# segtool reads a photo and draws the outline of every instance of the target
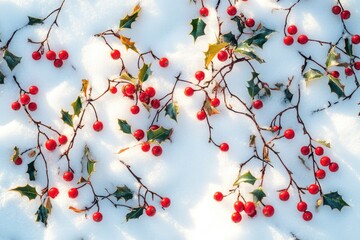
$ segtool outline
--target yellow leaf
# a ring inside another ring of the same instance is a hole
[[[72,206],[70,206],[69,209],[77,213],[81,213],[86,211],[87,210],[79,209],[78,209]]]
[[[83,79],[82,82],[82,88],[81,90],[84,94],[86,98],[87,96],[87,90],[89,83],[89,81],[85,79]]]
[[[128,147],[121,149],[116,153],[119,154],[120,154],[124,152],[130,148]]]
[[[209,98],[208,97],[205,103],[204,108],[204,109],[206,112],[208,116],[209,116],[221,113],[214,107],[210,105],[212,104],[211,103]]]
[[[124,36],[120,36],[120,40],[122,44],[126,47],[127,50],[130,49],[136,52],[137,53],[139,53],[136,47],[135,46],[135,42],[131,42],[131,39]]]
[[[205,68],[208,68],[208,66],[211,62],[212,60],[219,51],[225,47],[229,45],[229,43],[220,43],[218,44],[209,44],[208,50],[205,53],[204,51],[205,57]]]

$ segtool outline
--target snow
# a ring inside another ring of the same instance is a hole
[[[18,88],[9,76],[0,88],[0,151],[2,158],[0,162],[0,239],[180,239],[296,239],[355,239],[358,235],[358,223],[360,219],[360,193],[356,190],[360,180],[360,142],[358,113],[359,91],[350,99],[319,113],[311,114],[313,110],[326,106],[328,101],[336,101],[338,97],[330,92],[326,81],[316,80],[307,87],[299,72],[303,61],[297,50],[324,63],[328,48],[313,42],[301,47],[298,43],[288,47],[282,44],[285,11],[271,9],[290,6],[293,1],[251,0],[246,2],[238,1],[236,7],[268,28],[276,30],[263,49],[256,52],[265,60],[265,64],[253,63],[262,80],[272,85],[279,82],[286,84],[288,78],[294,76],[291,90],[295,93],[297,84],[301,86],[302,96],[300,113],[314,138],[327,139],[333,146],[325,152],[340,165],[340,170],[321,181],[325,192],[338,191],[350,206],[339,212],[326,206],[315,209],[316,196],[305,196],[314,215],[313,221],[305,222],[296,208],[296,192],[290,189],[291,197],[288,202],[280,202],[276,192],[288,185],[288,176],[278,162],[274,161],[274,168],[268,168],[264,186],[267,196],[265,201],[274,205],[276,213],[272,218],[265,218],[258,208],[258,215],[253,220],[244,215],[241,223],[235,224],[230,220],[235,196],[226,197],[220,204],[212,199],[215,191],[228,192],[237,176],[239,164],[251,156],[252,151],[248,146],[249,135],[257,133],[253,123],[226,110],[224,106],[219,107],[221,114],[210,117],[215,142],[229,142],[230,151],[224,154],[208,142],[208,129],[205,122],[197,121],[196,114],[203,104],[203,93],[196,93],[190,99],[182,94],[186,84],[180,82],[174,96],[180,107],[177,123],[162,115],[158,124],[173,129],[172,142],[163,143],[163,154],[157,158],[136,148],[127,151],[120,155],[114,154],[121,149],[136,144],[135,139],[119,131],[117,119],[126,119],[134,129],[145,129],[150,125],[152,117],[142,108],[140,114],[135,116],[128,112],[132,102],[117,95],[108,94],[94,103],[99,117],[104,123],[104,130],[98,133],[93,131],[94,114],[89,110],[85,116],[85,127],[79,131],[71,157],[76,179],[80,178],[81,158],[86,143],[97,162],[92,181],[97,192],[106,193],[104,189],[112,190],[125,184],[135,190],[137,184],[118,159],[126,161],[150,189],[172,199],[171,206],[165,211],[160,208],[152,219],[144,215],[136,220],[125,221],[126,209],[116,209],[106,201],[100,202],[104,220],[98,224],[91,220],[92,208],[87,218],[68,209],[70,205],[80,208],[91,204],[92,196],[89,188],[81,189],[78,199],[68,199],[67,190],[75,186],[75,182],[65,182],[59,173],[66,170],[66,160],[58,160],[64,147],[48,154],[51,183],[59,188],[60,195],[52,201],[53,208],[46,228],[35,220],[34,214],[39,206],[39,198],[31,201],[8,189],[29,183],[26,165],[16,166],[8,160],[14,146],[26,149],[33,146],[36,140],[36,130],[23,111],[12,111],[10,105],[18,96]],[[107,88],[107,79],[115,77],[121,69],[121,63],[110,58],[109,49],[103,41],[93,34],[118,27],[119,19],[130,13],[137,1],[83,0],[67,0],[58,20],[59,27],[55,27],[50,36],[50,44],[56,51],[67,49],[70,55],[61,69],[55,69],[50,61],[43,60],[36,62],[31,59],[31,54],[37,47],[27,42],[28,38],[39,40],[46,34],[49,24],[23,28],[11,42],[10,51],[24,59],[13,73],[25,89],[34,84],[41,90],[34,98],[39,107],[33,116],[69,136],[73,131],[60,120],[60,109],[68,111],[80,92],[82,79],[89,79],[95,97]],[[190,20],[199,16],[200,1],[196,6],[186,1],[149,0],[140,2],[142,9],[139,17],[130,30],[126,29],[122,33],[133,40],[141,53],[152,49],[156,55],[169,57],[170,65],[167,69],[160,68],[155,61],[152,66],[153,76],[143,85],[156,87],[158,97],[170,92],[177,74],[182,73],[181,78],[196,82],[192,74],[203,67],[204,51],[216,41],[217,25],[215,6],[216,1],[205,1],[211,13],[204,20],[207,24],[204,36],[199,37],[195,43],[191,34]],[[312,39],[335,41],[341,36],[342,26],[340,20],[329,11],[336,1],[312,1],[302,0],[290,15],[289,24],[296,24],[300,33],[305,33]],[[42,17],[58,7],[61,1],[29,0],[0,0],[0,37],[3,42],[9,39],[13,31],[27,23],[27,16]],[[312,173],[306,170],[297,158],[300,147],[307,142],[292,112],[283,117],[283,127],[294,129],[297,134],[294,141],[279,140],[277,146],[299,183],[306,186],[312,182]],[[227,77],[230,87],[249,104],[250,98],[247,93],[246,83],[251,77],[251,70],[247,64],[238,64]],[[267,126],[275,114],[286,107],[281,93],[274,93],[272,97],[264,100],[264,107],[256,113],[260,126]],[[137,55],[113,38],[108,38],[112,46],[119,49],[130,72],[136,72]],[[351,32],[360,33],[359,8],[356,0],[342,1],[352,14],[346,23]],[[223,34],[235,29],[226,13],[227,1],[222,1],[220,17],[224,19]],[[38,162],[38,178],[34,184],[39,193],[45,183],[42,164]],[[246,169],[256,172],[262,167],[254,163]],[[5,75],[12,76],[10,70],[3,70]],[[244,185],[244,193],[253,187]],[[354,53],[359,55],[359,47],[354,47]],[[224,65],[215,59],[215,66]],[[350,80],[344,79],[345,84],[351,85]],[[211,72],[204,70],[208,79]]]

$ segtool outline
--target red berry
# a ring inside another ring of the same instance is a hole
[[[254,202],[250,201],[249,201],[245,203],[244,208],[245,213],[250,216],[251,215],[253,215],[256,211],[256,206]]]
[[[34,51],[32,54],[33,61],[34,59],[36,61],[41,59],[41,53],[37,51]]]
[[[197,114],[197,119],[201,121],[205,119],[206,118],[206,114],[204,110],[200,110]]]
[[[63,177],[64,180],[67,181],[72,181],[74,178],[74,174],[70,171],[66,171],[68,172],[64,172]]]
[[[234,207],[235,211],[240,212],[242,212],[244,209],[244,203],[241,201],[237,201],[234,203]]]
[[[30,86],[29,89],[29,93],[32,95],[36,95],[37,94],[39,90],[37,86],[33,85],[34,86]]]
[[[160,66],[164,68],[166,68],[169,64],[169,62],[167,58],[163,57],[164,58],[160,58],[159,63]]]
[[[360,62],[355,62],[354,64],[354,68],[357,70],[360,70]]]
[[[318,169],[320,170],[317,170],[315,174],[316,176],[316,178],[320,179],[324,179],[326,175],[326,172],[322,169]]]
[[[209,11],[206,7],[202,7],[199,11],[200,15],[204,17],[207,17],[209,13]]]
[[[346,67],[344,71],[345,71],[346,76],[352,76],[354,72],[353,71],[350,67]]]
[[[341,13],[341,17],[344,21],[345,20],[349,19],[351,15],[350,11],[346,10],[343,10]]]
[[[147,104],[149,103],[150,99],[149,95],[145,92],[141,92],[139,95],[139,101]]]
[[[302,34],[303,35],[299,35],[297,40],[298,42],[298,43],[302,44],[306,44],[308,41],[308,37],[306,35]]]
[[[148,206],[146,209],[146,215],[150,217],[154,216],[156,213],[156,208],[153,206]]]
[[[103,217],[102,213],[98,212],[94,212],[92,216],[93,220],[96,222],[101,222],[103,218]]]
[[[155,156],[160,156],[162,153],[162,147],[160,146],[154,146],[152,149],[152,154]]]
[[[161,200],[161,206],[164,208],[166,208],[170,206],[171,202],[171,200],[167,197],[163,198]]]
[[[218,52],[217,57],[219,61],[223,62],[227,60],[228,58],[228,53],[224,50],[222,50]]]
[[[306,155],[305,156],[309,154],[310,152],[310,148],[308,146],[305,146],[301,147],[300,151],[302,155]]]
[[[219,202],[222,201],[224,197],[222,193],[220,192],[215,192],[213,198],[217,201]]]
[[[56,59],[56,53],[54,51],[50,50],[46,53],[46,58],[51,61]]]
[[[156,90],[152,87],[147,87],[145,90],[145,91],[148,95],[150,98],[154,97],[156,93]]]
[[[140,112],[140,108],[136,105],[132,105],[134,106],[131,106],[130,110],[133,115],[134,113],[134,115],[139,113]]]
[[[117,87],[116,86],[112,86],[111,88],[110,86],[110,90],[109,88],[110,93],[115,94],[117,93]]]
[[[61,50],[59,53],[59,58],[62,60],[67,60],[69,56],[68,52],[65,50]]]
[[[285,129],[284,136],[286,139],[293,139],[295,135],[295,131],[294,133],[293,129],[287,129],[286,131]]]
[[[290,196],[289,192],[287,190],[283,190],[279,192],[279,198],[281,201],[285,201],[289,200]]]
[[[61,135],[58,137],[58,141],[61,145],[65,145],[67,143],[68,139],[66,135]]]
[[[31,100],[29,95],[27,94],[23,94],[21,95],[19,100],[22,105],[26,105],[29,104],[30,100]]]
[[[158,129],[160,127],[157,125],[151,125],[150,129],[154,131]]]
[[[359,44],[360,42],[360,35],[356,34],[352,36],[352,40],[351,38],[353,44]]]
[[[36,111],[37,109],[37,104],[34,102],[30,102],[28,105],[28,109],[31,111]]]
[[[62,67],[63,63],[64,62],[60,59],[55,59],[54,61],[54,65],[57,69],[58,68]]]
[[[256,109],[261,109],[263,106],[263,102],[260,100],[255,100],[253,103],[253,107]]]
[[[141,129],[136,130],[133,134],[133,135],[135,138],[136,139],[139,141],[143,138],[144,138],[145,134],[143,130]]]
[[[323,155],[324,151],[324,149],[320,146],[319,146],[315,148],[315,153],[318,157],[319,156]]]
[[[144,152],[148,152],[150,149],[150,144],[147,142],[143,142],[141,146],[142,151]]]
[[[132,84],[128,83],[130,84],[126,84],[124,88],[124,90],[127,96],[133,95],[136,91],[136,87]]]
[[[297,210],[301,212],[303,212],[307,210],[307,203],[303,201],[299,201],[301,202],[298,202],[297,206]]]
[[[320,164],[325,167],[330,165],[331,161],[331,160],[328,156],[324,156],[320,158]]]
[[[332,7],[332,10],[333,14],[337,15],[340,14],[341,10],[341,7],[337,5],[336,5]]]
[[[18,111],[21,107],[20,103],[17,101],[16,101],[12,103],[11,107],[14,111]]]
[[[239,223],[242,219],[242,217],[240,213],[238,212],[234,212],[231,217],[231,218],[234,223]]]
[[[96,121],[95,123],[94,121],[93,128],[96,132],[100,132],[103,128],[103,123],[100,121]]]
[[[78,195],[78,189],[76,188],[72,188],[68,191],[68,195],[70,199],[71,198],[75,199]]]
[[[250,28],[254,26],[255,24],[255,22],[253,18],[247,18],[245,22],[245,25]]]
[[[316,184],[311,184],[308,186],[308,190],[310,194],[314,194],[313,195],[318,193],[319,191],[319,186]]]
[[[296,26],[295,25],[291,25],[287,28],[287,32],[291,35],[295,35],[296,34],[298,30]]]
[[[340,74],[338,71],[332,71],[331,73],[332,77],[337,78],[339,78]]]
[[[53,187],[49,189],[48,192],[48,196],[53,199],[59,194],[59,190],[55,187]]]
[[[211,103],[210,101],[211,106],[216,107],[218,107],[220,104],[220,100],[219,99],[215,97],[216,98],[211,99]]]
[[[336,162],[332,162],[331,164],[330,162],[329,169],[331,172],[335,172],[338,171],[339,167],[339,166]]]
[[[252,218],[256,216],[257,215],[257,211],[255,210],[252,214],[248,214],[248,216]]]
[[[14,161],[15,165],[21,165],[22,163],[23,162],[21,157],[16,157],[18,158]]]
[[[227,152],[229,149],[229,145],[226,143],[221,143],[220,146],[220,150],[224,152]]]
[[[285,36],[283,41],[285,45],[289,46],[293,44],[294,42],[294,40],[292,36]]]
[[[271,217],[273,216],[275,211],[273,206],[269,205],[265,205],[267,206],[264,206],[263,211],[264,216],[267,217]]]
[[[236,7],[234,6],[229,6],[227,9],[227,11],[228,15],[232,16],[236,15],[237,11]]]
[[[304,215],[302,216],[305,221],[310,221],[311,220],[313,216],[311,212],[310,211],[306,211],[302,214]]]
[[[57,145],[56,141],[53,139],[49,139],[45,142],[45,146],[47,150],[52,151],[56,149]]]
[[[272,127],[272,131],[274,132],[277,132],[279,129],[279,127],[275,125]]]
[[[152,101],[151,99],[151,104],[152,108],[157,109],[160,107],[160,101],[157,99],[153,99]]]
[[[194,91],[194,89],[190,87],[186,87],[184,91],[184,94],[189,97],[193,95]]]
[[[205,76],[205,73],[202,71],[198,71],[195,73],[195,77],[199,82],[203,80],[204,80]]]
[[[110,52],[112,53],[110,54],[113,60],[117,60],[120,59],[121,55],[120,51],[116,49],[114,49]]]

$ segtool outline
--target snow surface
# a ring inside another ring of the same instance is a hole
[[[174,96],[181,106],[178,123],[161,116],[159,125],[174,128],[173,142],[163,144],[164,150],[162,157],[156,158],[137,149],[130,150],[119,156],[114,153],[120,149],[135,143],[133,138],[120,132],[117,123],[118,118],[126,119],[135,128],[146,128],[151,122],[143,108],[141,112],[142,119],[129,113],[130,102],[110,93],[95,104],[99,115],[105,126],[103,132],[97,133],[90,129],[95,118],[90,112],[86,116],[84,129],[80,131],[71,155],[75,171],[79,173],[83,146],[87,144],[98,162],[92,180],[97,191],[125,184],[131,187],[136,188],[134,180],[118,161],[119,157],[129,163],[149,187],[172,200],[172,206],[164,212],[159,208],[155,217],[151,218],[144,215],[140,219],[125,222],[126,209],[116,209],[105,201],[100,204],[105,219],[99,223],[92,222],[91,218],[68,210],[69,205],[81,207],[91,202],[91,194],[83,190],[75,201],[67,197],[67,190],[75,184],[64,182],[58,173],[66,170],[65,160],[58,161],[60,149],[46,156],[54,161],[49,163],[51,182],[59,188],[61,194],[52,202],[53,208],[47,228],[36,222],[34,214],[39,204],[38,199],[31,201],[8,189],[27,184],[26,163],[19,167],[8,160],[15,145],[25,149],[33,146],[36,130],[23,111],[14,112],[9,107],[18,97],[18,89],[10,77],[0,88],[0,149],[2,160],[0,164],[0,239],[7,239],[203,239],[294,239],[293,234],[300,239],[355,239],[359,234],[360,208],[360,193],[357,186],[360,182],[360,123],[357,116],[358,112],[359,92],[349,101],[342,103],[322,112],[312,115],[311,111],[337,99],[336,94],[330,94],[326,81],[315,81],[310,87],[306,87],[299,71],[303,60],[297,53],[298,49],[324,62],[328,48],[315,43],[287,47],[282,44],[284,11],[272,11],[273,8],[290,6],[294,1],[250,0],[246,2],[238,1],[237,6],[242,11],[267,27],[276,30],[259,55],[267,61],[264,65],[254,64],[263,80],[272,84],[279,82],[286,83],[288,77],[294,76],[295,82],[301,84],[302,96],[301,113],[313,137],[329,140],[333,148],[325,152],[339,163],[341,170],[322,181],[325,192],[338,191],[350,205],[339,212],[326,206],[315,210],[316,197],[306,197],[314,217],[310,222],[304,222],[296,208],[297,198],[293,197],[287,202],[279,202],[276,191],[285,187],[288,182],[288,175],[275,163],[275,168],[268,171],[264,186],[267,194],[267,201],[275,206],[276,212],[272,218],[265,218],[260,214],[252,220],[245,216],[240,224],[234,224],[230,219],[234,197],[229,197],[220,203],[213,201],[213,192],[230,190],[238,171],[238,164],[251,156],[251,150],[248,146],[248,136],[256,131],[250,121],[228,112],[222,105],[220,114],[211,118],[216,142],[228,141],[231,150],[226,154],[207,143],[208,135],[207,123],[196,121],[196,113],[203,102],[203,94],[196,94],[191,99],[182,95],[186,84],[181,84]],[[36,98],[38,109],[34,114],[35,119],[40,119],[66,134],[71,134],[71,129],[63,124],[59,116],[61,109],[70,110],[70,105],[78,96],[82,79],[90,79],[95,95],[107,88],[107,78],[116,76],[120,68],[120,62],[110,59],[108,48],[101,39],[92,36],[107,29],[116,29],[121,18],[130,12],[137,1],[89,0],[67,0],[58,20],[59,26],[51,33],[50,44],[55,50],[68,49],[70,57],[61,69],[55,69],[50,62],[43,60],[35,63],[30,57],[36,46],[27,43],[27,38],[42,39],[49,25],[26,27],[16,36],[10,48],[12,52],[23,57],[21,64],[13,72],[25,88],[34,84],[39,86],[40,91]],[[141,2],[142,12],[131,30],[124,30],[124,34],[135,42],[140,51],[153,50],[156,55],[169,57],[170,65],[166,70],[153,63],[153,77],[147,82],[156,88],[158,97],[170,91],[175,77],[180,71],[183,78],[194,81],[193,72],[203,68],[203,52],[207,50],[208,43],[214,43],[217,27],[215,1],[205,1],[211,12],[204,20],[208,24],[205,36],[199,37],[195,44],[189,33],[191,19],[198,17],[199,3],[195,6],[188,1],[150,0]],[[341,34],[342,25],[339,19],[330,12],[331,6],[337,1],[316,1],[302,0],[289,17],[289,23],[296,23],[299,30],[312,38],[327,41],[335,41]],[[0,0],[0,24],[1,40],[6,41],[15,29],[27,23],[27,16],[44,16],[57,7],[61,1],[29,0]],[[284,120],[284,126],[293,128],[297,133],[296,141],[280,140],[278,146],[290,168],[294,169],[294,177],[305,186],[312,182],[311,173],[306,171],[297,158],[299,149],[304,143],[300,127],[290,113]],[[227,76],[232,88],[250,103],[245,82],[251,78],[251,71],[246,64],[240,64]],[[277,112],[285,107],[281,94],[275,93],[257,113],[261,125],[266,126]],[[351,10],[352,15],[347,24],[350,31],[360,33],[358,0],[343,1],[344,6]],[[127,64],[135,67],[136,56],[114,39],[109,42],[121,51]],[[227,1],[222,1],[220,18],[230,21],[225,12]],[[36,186],[40,191],[45,178],[40,174]],[[254,163],[253,168],[259,170],[260,166]],[[360,54],[358,46],[354,53]],[[224,23],[224,31],[229,28]],[[293,93],[297,89],[293,83]]]

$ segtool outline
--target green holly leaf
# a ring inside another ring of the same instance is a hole
[[[338,194],[338,192],[331,192],[327,194],[324,194],[323,197],[323,204],[331,207],[331,209],[338,209],[340,212],[342,208],[346,206],[349,206],[343,199],[341,195]]]
[[[48,209],[42,204],[41,204],[37,211],[35,215],[37,216],[36,221],[39,222],[45,223],[43,224],[46,226],[47,226],[47,222],[49,213],[50,212],[49,209]]]
[[[226,43],[218,43],[216,44],[209,44],[208,49],[205,53],[204,51],[205,57],[205,68],[207,69],[212,60],[216,55],[218,52],[230,44]]]
[[[243,30],[245,27],[243,23],[243,22],[239,16],[236,16],[230,19],[234,21],[237,23],[237,27],[240,33],[243,33]]]
[[[290,91],[288,86],[284,91],[285,95],[285,99],[289,101],[290,102],[291,102],[293,98],[293,95]]]
[[[131,190],[125,185],[122,187],[117,187],[117,190],[112,194],[118,201],[122,198],[126,201],[127,201],[133,198],[133,194]]]
[[[315,141],[328,148],[331,148],[331,145],[329,141],[318,139],[315,140]]]
[[[256,178],[252,175],[250,171],[249,171],[244,174],[240,175],[234,183],[233,186],[237,186],[240,185],[241,182],[248,183],[252,185],[254,185],[257,179],[258,178]]]
[[[243,43],[245,43],[249,45],[254,45],[260,48],[263,48],[263,46],[268,40],[271,34],[275,32],[276,31],[267,28],[263,26],[263,27],[254,34],[254,36],[248,39]]]
[[[5,75],[0,71],[0,84],[4,84]]]
[[[62,115],[61,119],[62,119],[64,123],[72,127],[73,127],[73,122],[72,115],[69,114],[69,112],[62,110],[61,111],[61,115]]]
[[[35,199],[38,195],[38,192],[37,194],[36,189],[28,184],[26,186],[14,188],[15,189],[11,189],[11,191],[15,191],[19,192],[22,196],[25,196],[29,198],[29,200]]]
[[[94,171],[95,173],[95,168],[96,162],[90,155],[90,151],[87,145],[85,145],[84,153],[84,157],[83,157],[86,161],[86,169],[88,174],[88,178],[90,178],[91,175]],[[84,164],[82,162],[82,164],[84,168]]]
[[[328,52],[326,63],[325,63],[327,68],[332,67],[330,66],[335,66],[344,65],[342,64],[338,61],[340,58],[340,54],[336,53],[335,50],[336,46],[334,46],[329,50],[329,54]]]
[[[80,96],[78,96],[76,100],[71,104],[72,107],[74,112],[73,116],[79,116],[81,112],[82,108],[82,104]]]
[[[126,215],[126,221],[130,220],[131,219],[138,219],[143,213],[143,208],[141,207],[137,207],[139,208],[132,208],[130,212]]]
[[[200,18],[194,18],[196,19],[192,19],[191,24],[193,28],[193,30],[189,33],[194,37],[194,41],[196,41],[197,38],[205,34],[204,30],[206,26],[206,23]]]
[[[122,131],[127,134],[131,134],[131,126],[126,122],[128,121],[124,120],[118,119],[118,124],[120,127],[121,131]]]
[[[320,71],[316,69],[311,68],[303,74],[303,76],[307,82],[310,81],[320,78],[324,76]]]
[[[29,19],[28,25],[45,24],[44,23],[43,19],[36,18],[29,16],[28,17],[28,21]]]
[[[146,81],[150,77],[152,73],[151,68],[151,64],[143,64],[143,65],[139,72],[138,77],[140,82],[142,83]]]
[[[341,83],[340,79],[336,78],[329,74],[328,76],[329,80],[328,84],[331,90],[331,92],[333,92],[337,94],[338,98],[345,97],[345,93],[344,90],[345,86]]]
[[[261,187],[260,187],[256,189],[249,193],[253,194],[254,202],[258,202],[262,200],[265,196],[266,198],[266,195],[262,189]]]
[[[251,59],[255,59],[256,60],[260,63],[264,63],[265,61],[258,56],[255,52],[254,49],[248,44],[243,42],[238,45],[238,46],[235,50],[235,52],[239,53]]]
[[[252,79],[248,81],[247,80],[248,85],[247,90],[248,88],[248,92],[252,99],[257,95],[260,91],[261,90],[259,86],[254,82],[255,78],[257,78],[259,74],[255,72],[252,72]]]
[[[237,45],[237,41],[234,34],[231,32],[228,33],[223,35],[223,38],[224,42],[228,43],[232,46],[236,47]]]
[[[22,58],[15,55],[9,51],[7,50],[6,49],[3,55],[3,59],[4,58],[7,64],[11,71],[13,71],[14,68],[20,63]]]
[[[11,160],[11,161],[15,162],[19,156],[20,152],[19,154],[19,148],[15,146],[13,150],[13,152],[10,158]]]
[[[27,165],[28,169],[27,167],[27,172],[25,173],[28,173],[30,181],[35,181],[35,178],[37,170],[36,169],[34,165],[35,164],[35,160],[31,162]]]
[[[155,141],[159,143],[159,144],[168,139],[170,140],[171,134],[172,136],[173,129],[167,129],[163,127],[161,127],[155,130],[153,130],[151,129],[147,130],[147,140],[148,142]]]
[[[179,108],[176,102],[171,102],[173,103],[168,104],[165,109],[165,116],[167,115],[172,119],[176,121],[177,121],[178,109]]]
[[[134,8],[131,14],[129,15],[125,15],[127,16],[120,20],[120,24],[119,27],[120,29],[124,28],[128,28],[130,29],[132,24],[136,19],[137,18],[139,13],[141,9],[140,5],[138,3]]]
[[[351,57],[353,56],[353,45],[352,45],[350,40],[348,39],[350,38],[345,38],[345,50],[347,54]]]
[[[131,74],[126,71],[123,71],[123,72],[120,76],[119,78],[123,80],[129,81],[135,84],[136,84],[136,78],[134,78]]]

